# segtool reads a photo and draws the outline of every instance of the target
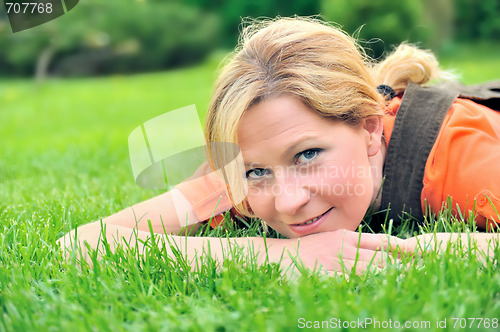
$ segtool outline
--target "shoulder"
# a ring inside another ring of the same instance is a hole
[[[383,119],[384,135],[386,142],[387,146],[389,143],[394,126],[395,118],[398,110],[401,104],[401,100],[403,100],[399,97],[394,97],[391,101],[385,110],[385,114]]]
[[[500,112],[496,111],[467,99],[457,98],[446,115],[441,127],[440,136],[444,133],[448,134],[451,128],[456,127],[464,128],[463,127],[486,132],[498,136],[500,123]],[[383,120],[384,124],[384,134],[388,145],[394,126],[395,119],[402,101],[401,97],[395,97],[390,103],[385,110],[385,115]]]
[[[424,188],[422,192],[422,199],[427,199],[433,210],[439,210],[442,204],[449,196],[453,198],[453,203],[458,205],[465,214],[470,210],[475,210],[482,216],[486,218],[495,218],[494,209],[490,204],[484,204],[484,199],[480,202],[480,198],[486,195],[500,207],[500,201],[495,197],[500,197],[500,173],[497,166],[500,162],[500,113],[470,100],[457,98],[446,115],[442,124],[437,138],[426,164],[424,179]]]
[[[467,132],[474,131],[479,131],[486,135],[498,138],[500,137],[500,112],[496,111],[467,99],[457,98],[447,114],[443,123],[442,130],[444,132],[449,132],[453,127],[458,127]]]
[[[495,213],[495,207],[488,203],[490,198],[496,206],[500,207],[500,177],[498,167],[500,160],[500,113],[467,99],[456,98],[438,126],[439,130],[426,160],[423,178],[423,189],[421,193],[422,209],[426,202],[434,212],[439,212],[443,203],[447,201],[448,196],[453,198],[453,207],[458,206],[465,215],[472,210],[484,217],[481,223],[485,224],[484,218],[494,219],[498,218]],[[384,133],[388,146],[393,132],[396,116],[405,100],[397,97],[390,102],[386,110],[384,120]],[[412,133],[416,141],[425,140],[426,133],[416,133]],[[406,147],[404,154],[412,155],[417,152]],[[414,105],[412,111],[418,111],[419,107]]]

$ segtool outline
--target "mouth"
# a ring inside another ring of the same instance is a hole
[[[322,214],[307,221],[302,223],[294,224],[292,225],[295,226],[303,226],[312,224],[319,220],[321,218],[333,209],[333,207],[332,207]]]
[[[322,214],[313,218],[302,223],[294,224],[289,225],[289,227],[296,235],[300,236],[304,236],[308,234],[310,234],[316,231],[318,227],[322,224],[324,220],[326,220],[331,211],[335,208],[332,207]]]

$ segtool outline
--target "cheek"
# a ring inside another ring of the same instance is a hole
[[[350,154],[341,159],[338,158],[326,160],[324,164],[318,170],[314,176],[309,179],[311,187],[315,189],[319,195],[324,196],[334,197],[338,199],[364,200],[371,197],[373,190],[373,182],[370,167],[367,158],[359,158],[363,156]]]
[[[273,198],[267,195],[263,194],[257,195],[253,195],[249,193],[248,197],[247,195],[248,202],[255,216],[262,219],[268,226],[272,228],[279,233],[284,235],[288,237],[295,237],[294,233],[290,233],[286,227],[281,223],[276,221],[276,212]]]
[[[272,203],[272,199],[267,195],[259,190],[255,189],[250,189],[249,187],[249,191],[247,195],[247,200],[250,207],[253,212],[257,217],[265,220],[269,220],[273,212],[274,205]]]

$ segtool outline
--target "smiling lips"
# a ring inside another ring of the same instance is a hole
[[[309,225],[315,222],[322,217],[332,209],[334,207],[332,207],[322,214],[318,216],[303,223],[295,224],[291,225],[294,226],[298,226]]]
[[[316,217],[304,223],[300,224],[297,225],[307,225],[312,223],[319,219],[319,218],[323,215]]]
[[[324,213],[303,223],[295,224],[291,224],[288,226],[293,232],[299,236],[302,236],[313,233],[322,223],[327,218],[329,214],[333,209],[333,207],[329,209]]]

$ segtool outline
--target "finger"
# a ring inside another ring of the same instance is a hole
[[[361,253],[365,255],[362,259],[361,261],[366,262],[374,266],[381,267],[379,268],[384,268],[388,266],[389,265],[398,265],[402,262],[401,261],[398,257],[393,257],[391,253],[387,252],[380,251],[376,251],[370,258],[370,253]]]
[[[340,259],[351,260],[371,261],[375,258],[380,258],[382,254],[388,255],[387,254],[387,253],[376,250],[360,248],[358,247],[348,247],[343,249],[343,251],[339,256]]]
[[[388,265],[397,265],[401,263],[401,260],[396,257],[394,257],[389,253],[380,251],[376,251],[365,249],[358,249],[352,250],[348,250],[345,255],[340,256],[334,260],[335,264],[343,265],[341,263],[349,261],[354,262],[358,262],[361,266],[365,266],[370,265],[374,267],[384,268]]]
[[[404,246],[404,240],[397,237],[392,236],[385,234],[362,234],[359,241],[360,247],[373,250],[388,249],[396,248],[398,246]]]
[[[438,247],[433,234],[426,234],[420,236],[407,239],[404,244],[404,249],[405,251],[417,254],[422,254],[422,253],[434,250]]]
[[[361,269],[369,265],[383,268],[389,265],[396,265],[399,267],[408,265],[412,262],[413,252],[414,246],[408,244],[406,240],[395,237],[385,234],[373,234],[359,233],[346,231],[344,234],[344,245],[342,249],[342,260],[346,261],[350,260],[359,263]]]
[[[414,247],[408,244],[407,240],[403,239],[393,236],[385,234],[376,234],[362,233],[344,230],[338,230],[343,232],[343,240],[348,243],[355,246],[359,246],[361,248],[373,250],[381,250],[385,249],[396,252],[413,252]]]

